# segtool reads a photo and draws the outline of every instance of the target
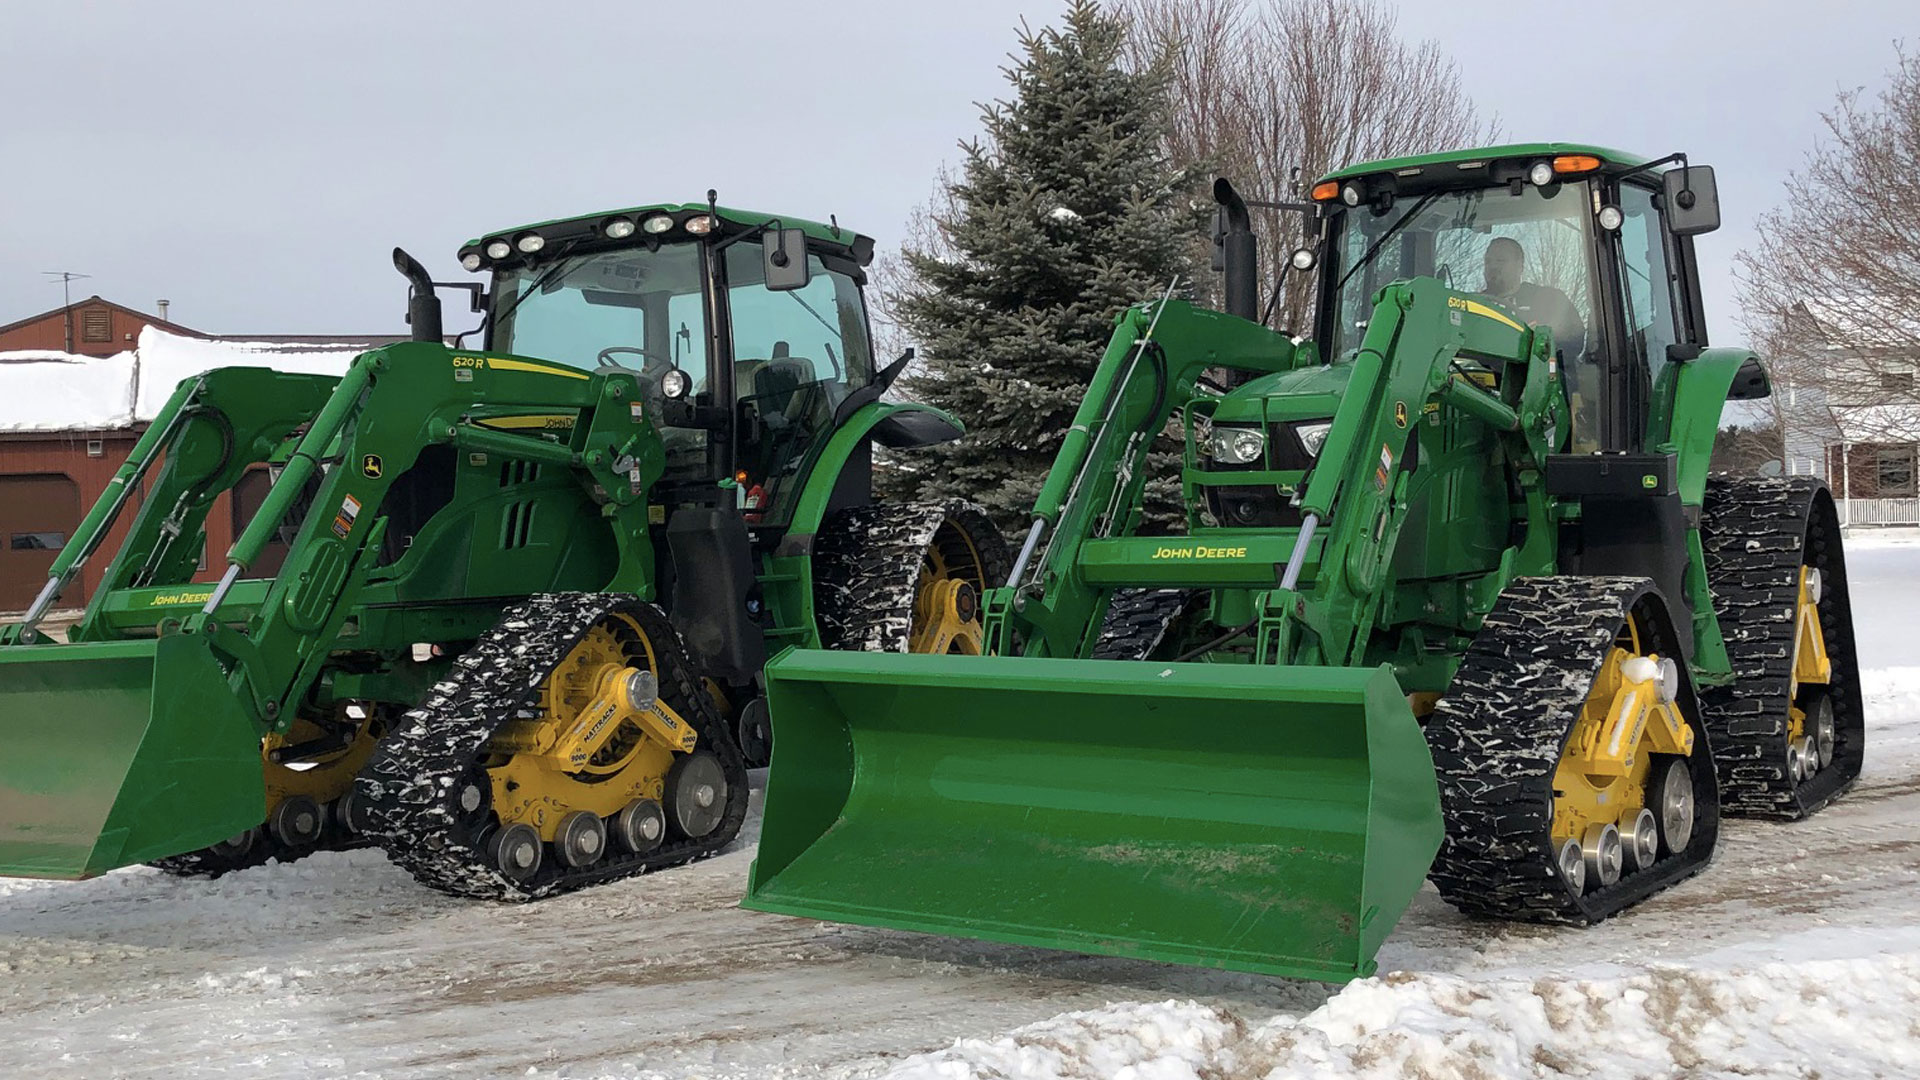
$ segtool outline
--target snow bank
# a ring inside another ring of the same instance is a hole
[[[0,431],[63,431],[105,429],[127,425],[130,416],[134,355],[128,351],[103,359],[37,350],[29,352],[0,352]]]
[[[335,375],[342,374],[350,363],[368,345],[310,346],[285,346],[272,343],[205,340],[173,335],[149,325],[142,330],[137,343],[139,365],[134,412],[136,420],[151,421],[180,381],[219,367],[267,367],[286,372]]]
[[[138,421],[151,421],[180,381],[219,367],[267,367],[289,372],[339,375],[367,345],[285,345],[269,342],[219,341],[178,336],[147,325],[141,332],[135,350],[101,358],[41,350],[0,352],[0,431],[70,431],[124,428]]]
[[[1908,548],[1920,546],[1920,529],[1906,526],[1887,527],[1856,527],[1847,531],[1844,542],[1844,548],[1847,552],[1898,548]]]
[[[1586,979],[1543,977],[1482,980],[1452,976],[1397,974],[1356,982],[1305,1017],[1279,1017],[1254,1028],[1226,1009],[1185,1002],[1122,1005],[1063,1015],[989,1040],[962,1040],[949,1049],[907,1060],[886,1075],[889,1080],[1302,1080],[1335,1077],[1444,1080],[1496,1077],[1805,1077],[1846,1078],[1920,1074],[1920,953],[1713,971],[1665,965],[1622,977]]]

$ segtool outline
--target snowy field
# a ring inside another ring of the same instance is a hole
[[[1862,783],[1816,820],[1793,825],[1728,822],[1716,862],[1706,873],[1593,930],[1577,931],[1468,922],[1426,890],[1380,954],[1381,976],[1345,988],[807,922],[738,910],[758,817],[732,852],[702,864],[522,907],[455,901],[417,886],[373,852],[337,853],[208,882],[180,881],[140,868],[81,883],[0,882],[0,1076],[48,1078],[251,1076],[380,1077],[804,1077],[813,1078],[1219,1080],[1308,1077],[1920,1077],[1920,534],[1860,534],[1848,549],[1868,695],[1869,750]]]

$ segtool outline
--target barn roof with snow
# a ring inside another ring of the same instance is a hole
[[[265,367],[288,372],[339,375],[356,355],[392,339],[370,337],[365,341],[242,341],[181,336],[150,325],[141,330],[134,349],[109,356],[92,357],[45,350],[0,352],[0,433],[99,431],[130,428],[151,420],[180,381],[219,367]]]

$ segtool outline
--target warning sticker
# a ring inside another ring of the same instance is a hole
[[[331,527],[336,536],[344,538],[348,535],[361,509],[361,503],[349,494],[344,498],[339,511],[331,523]]]
[[[1392,468],[1392,455],[1388,446],[1383,444],[1380,457],[1380,464],[1375,476],[1376,488],[1383,493],[1386,489]]]
[[[632,421],[637,422],[641,421],[644,415],[643,402],[636,400],[630,403],[630,417]]]

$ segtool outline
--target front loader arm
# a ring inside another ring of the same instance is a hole
[[[285,727],[339,644],[344,625],[377,565],[387,524],[386,499],[392,487],[430,445],[449,444],[462,453],[571,469],[604,497],[603,516],[614,520],[622,557],[608,587],[627,588],[647,577],[652,552],[646,537],[645,494],[664,466],[659,440],[634,404],[642,399],[630,374],[598,375],[516,359],[463,357],[436,344],[408,343],[361,355],[313,419],[259,508],[230,548],[221,581],[180,630],[205,635],[227,662],[235,691],[265,729]],[[309,491],[312,497],[284,563],[243,629],[221,610],[233,587]],[[503,409],[547,411],[575,419],[555,437],[543,437],[541,428],[490,429],[474,417]]]
[[[1419,470],[1418,435],[1423,418],[1437,411],[1459,412],[1501,433],[1506,453],[1520,471],[1535,475],[1547,451],[1544,433],[1554,397],[1549,337],[1428,277],[1382,288],[1331,429],[1300,500],[1303,522],[1287,572],[1268,607],[1290,613],[1308,632],[1287,648],[1282,662],[1359,665],[1390,586],[1389,569],[1408,510],[1426,478]],[[1292,600],[1299,565],[1320,526],[1326,529],[1317,576],[1305,606]],[[1543,534],[1545,503],[1530,502],[1530,533]]]
[[[1091,538],[1131,535],[1139,526],[1148,452],[1171,418],[1194,397],[1199,379],[1211,367],[1260,375],[1284,370],[1292,365],[1296,349],[1290,338],[1253,323],[1175,299],[1130,308],[1117,317],[1114,333],[1037,498],[1030,531],[1007,588],[987,597],[988,639],[998,638],[999,652],[1012,652],[1008,607],[1017,604],[1029,655],[1081,656],[1085,639],[1098,631],[1097,608],[1104,597],[1085,583],[1079,569],[1081,546]]]

